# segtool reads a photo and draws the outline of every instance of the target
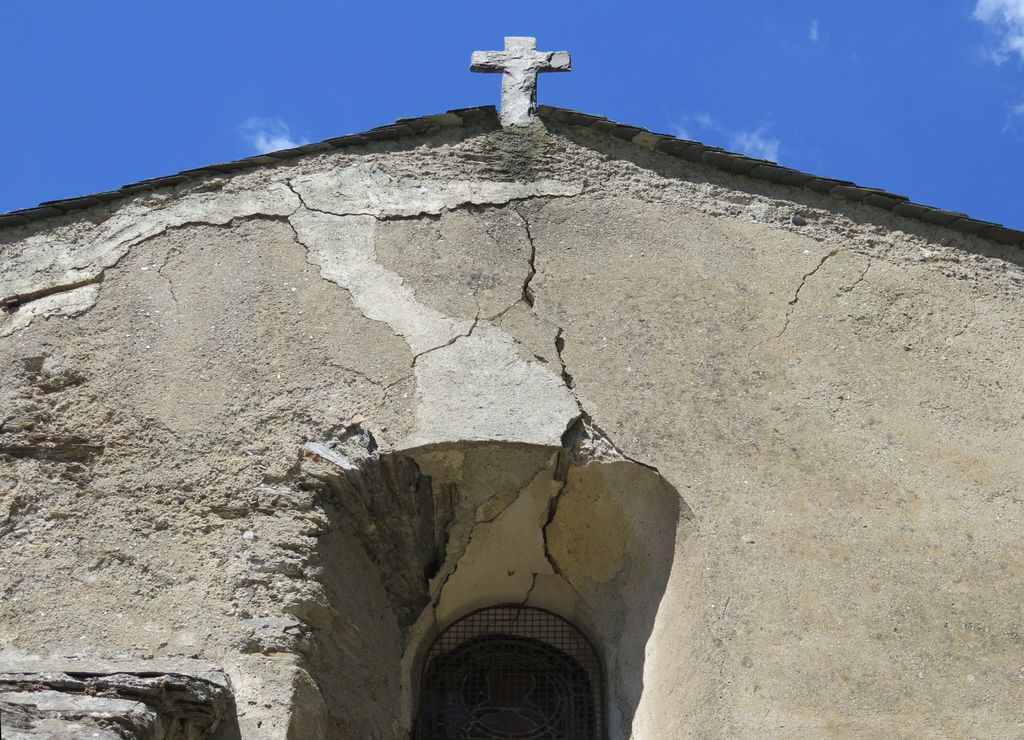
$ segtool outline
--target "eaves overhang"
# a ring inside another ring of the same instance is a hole
[[[910,201],[908,197],[848,181],[815,175],[735,152],[609,120],[605,117],[552,106],[539,106],[539,118],[564,126],[592,130],[665,155],[726,172],[780,185],[803,189],[843,200],[875,207],[905,217],[1002,244],[1024,247],[1024,232],[995,223],[972,218],[968,215]],[[0,214],[0,228],[20,225],[116,201],[145,192],[179,185],[205,178],[279,164],[305,156],[383,141],[397,141],[430,134],[447,129],[470,128],[496,129],[500,126],[497,111],[493,106],[479,106],[412,118],[402,118],[391,124],[361,132],[246,158],[184,170],[171,175],[143,180],[116,189],[77,197],[47,201],[35,207]]]

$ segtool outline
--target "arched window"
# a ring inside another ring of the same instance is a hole
[[[436,639],[426,658],[422,677],[415,737],[419,740],[487,739],[546,740],[601,740],[604,736],[603,674],[596,653],[587,639],[567,621],[546,610],[507,604],[478,610],[453,623]]]

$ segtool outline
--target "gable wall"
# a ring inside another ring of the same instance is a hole
[[[925,733],[1006,736],[1018,731],[1022,654],[1021,449],[1021,252],[865,207],[708,170],[587,132],[536,130],[439,136],[413,148],[379,145],[140,196],[118,208],[3,233],[0,300],[12,299],[0,329],[0,462],[0,657],[189,658],[227,669],[234,682],[244,736],[303,735],[290,710],[320,695],[298,665],[322,636],[325,576],[353,601],[330,618],[360,687],[388,707],[401,695],[399,662],[418,633],[396,617],[377,564],[326,510],[313,473],[324,459],[308,449],[359,425],[387,452],[482,441],[559,448],[580,416],[615,455],[656,467],[694,516],[677,552],[647,644],[642,699],[612,731],[637,737]],[[423,615],[442,599],[445,578],[423,579]],[[358,732],[402,733],[390,709]],[[462,553],[442,548],[441,574],[454,568]],[[344,735],[328,707],[320,720]]]

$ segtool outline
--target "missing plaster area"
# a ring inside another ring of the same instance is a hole
[[[601,719],[595,737],[628,738],[643,693],[645,656],[680,538],[690,537],[692,516],[674,488],[652,468],[625,459],[581,420],[560,447],[500,442],[452,442],[399,451],[380,451],[357,434],[307,444],[302,465],[308,486],[315,489],[330,523],[319,539],[317,595],[292,610],[314,637],[300,659],[321,692],[329,719],[326,737],[404,737],[414,731],[425,700],[423,679],[431,670],[430,648],[445,630],[479,609],[535,609],[568,623],[592,644],[605,682],[594,716]],[[497,645],[506,633],[497,627],[477,636]]]
[[[236,706],[225,675],[219,674],[203,677],[157,672],[78,672],[0,672],[0,712],[3,738],[98,738],[102,740],[117,740],[123,738],[150,738],[154,740],[191,740],[197,738],[216,740],[240,740]]]

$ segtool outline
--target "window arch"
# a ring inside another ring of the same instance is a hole
[[[438,636],[427,654],[422,675],[415,736],[417,740],[490,740],[494,739],[539,740],[603,740],[605,723],[603,670],[591,643],[570,623],[547,610],[517,605],[505,605],[476,610],[452,624]]]

